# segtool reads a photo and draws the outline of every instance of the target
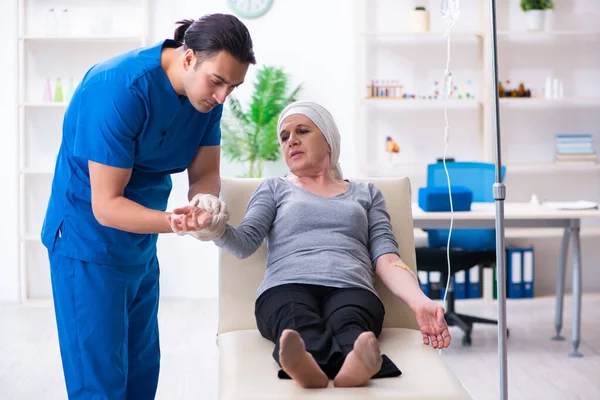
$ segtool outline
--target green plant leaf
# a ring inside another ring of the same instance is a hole
[[[243,148],[243,142],[240,137],[238,133],[240,129],[233,128],[228,124],[221,122],[221,128],[222,134],[221,145],[222,151],[226,159],[237,162],[241,161],[245,161],[244,156],[245,152]]]
[[[553,0],[520,0],[520,7],[522,11],[538,10],[553,9],[554,5]]]
[[[249,123],[250,121],[247,115],[245,114],[239,101],[236,97],[230,95],[229,100],[229,107],[234,117],[238,119],[239,121],[243,121],[245,123]]]
[[[301,84],[289,91],[289,78],[282,68],[271,66],[261,66],[257,70],[253,91],[248,109],[245,111],[237,97],[230,96],[228,102],[228,110],[224,114],[222,125],[222,149],[224,156],[230,161],[250,163],[247,176],[262,176],[262,161],[277,161],[281,155],[277,131],[277,120],[282,110],[290,103],[296,100],[298,94],[301,89]]]

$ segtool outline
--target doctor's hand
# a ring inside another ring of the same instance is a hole
[[[199,231],[206,228],[211,224],[213,217],[211,213],[197,207],[188,205],[188,206],[175,209],[172,214],[169,215],[169,222],[174,233],[181,235],[192,232]]]
[[[229,218],[229,213],[227,207],[225,203],[215,196],[210,194],[196,194],[192,199],[189,205],[197,207],[206,210],[214,215],[221,214],[227,217],[227,221]]]
[[[221,212],[217,214],[207,214],[211,216],[207,224],[204,215],[198,216],[194,211],[199,209],[194,206],[190,205],[180,208],[174,209],[171,217],[173,230],[179,234],[187,234],[201,241],[213,241],[218,239],[224,234],[229,216],[229,215],[222,212],[227,210],[223,202],[220,208]],[[182,226],[186,226],[186,222],[177,226],[177,220],[187,221],[188,229],[183,230]],[[199,222],[195,225],[189,222],[195,218],[199,218]]]
[[[445,312],[444,308],[432,300],[425,297],[423,301],[416,305],[414,308],[418,325],[423,337],[423,342],[428,345],[431,344],[435,349],[440,349],[449,347],[451,340],[451,336],[449,332],[447,324],[444,317]]]

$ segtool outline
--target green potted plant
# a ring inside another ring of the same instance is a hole
[[[228,161],[235,162],[247,163],[247,171],[243,176],[248,178],[257,177],[262,177],[264,162],[278,160],[281,154],[277,132],[277,123],[280,113],[287,105],[296,100],[296,97],[301,88],[301,84],[289,91],[289,77],[282,68],[270,66],[263,66],[258,68],[254,83],[254,87],[249,106],[244,110],[239,99],[233,95],[228,97],[228,109],[224,114],[221,126],[222,130],[222,141],[221,146],[223,155]]]
[[[521,10],[525,13],[527,20],[527,29],[530,31],[538,31],[544,29],[545,18],[546,14],[545,11],[554,9],[554,5],[553,0],[521,0],[520,3]]]

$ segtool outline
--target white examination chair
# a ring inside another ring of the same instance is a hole
[[[386,312],[383,332],[380,337],[382,352],[390,357],[402,372],[400,377],[371,380],[367,387],[355,388],[334,388],[332,380],[326,389],[303,389],[293,380],[282,380],[277,377],[279,367],[272,358],[273,344],[262,337],[257,329],[254,316],[254,303],[257,289],[263,278],[266,261],[266,247],[264,243],[254,255],[241,261],[224,251],[220,251],[219,272],[218,349],[218,387],[219,399],[235,400],[252,399],[362,399],[461,400],[471,398],[435,349],[422,343],[422,336],[418,330],[414,314],[406,304],[392,295],[380,281],[376,281],[376,288],[384,303]],[[376,184],[384,196],[402,259],[416,272],[410,189],[410,181],[406,178],[375,178],[367,180]],[[230,223],[236,227],[244,216],[248,201],[262,179],[223,179],[221,196],[230,209]]]

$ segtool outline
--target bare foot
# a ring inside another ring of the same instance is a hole
[[[379,344],[373,332],[363,332],[357,339],[354,344],[353,350],[347,356],[342,367],[334,380],[334,386],[339,387],[355,387],[362,386],[368,382],[372,376],[376,374],[381,369],[382,361]]]
[[[283,370],[293,379],[299,383],[303,388],[324,388],[328,386],[329,380],[325,373],[321,369],[310,353],[307,352],[303,340],[295,330],[285,329],[282,334],[280,340],[279,360]]]

